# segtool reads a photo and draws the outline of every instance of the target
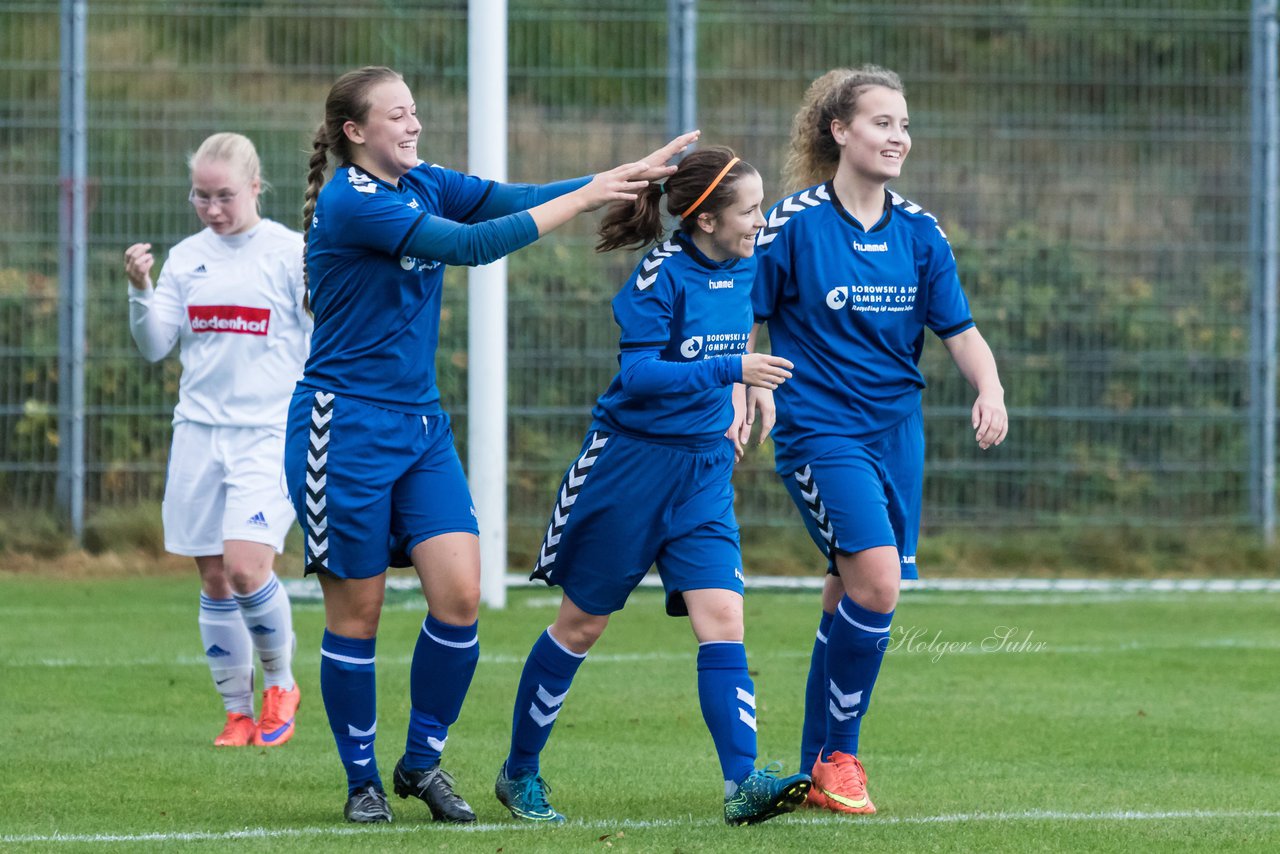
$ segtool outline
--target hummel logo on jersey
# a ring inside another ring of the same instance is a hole
[[[367,175],[362,172],[356,167],[353,166],[348,169],[348,180],[352,187],[359,192],[367,194],[372,194],[377,192],[377,184]]]
[[[259,511],[247,520],[248,525],[265,528],[269,527],[268,523],[262,511]]]
[[[680,351],[683,356],[689,359],[696,358],[702,350],[703,344],[703,336],[694,336],[687,339],[681,344]]]
[[[734,287],[734,279],[713,280],[715,279],[709,281],[709,289],[713,290],[720,289],[730,289]]]
[[[215,644],[206,650],[206,656],[213,658],[220,657],[226,657],[232,654],[228,651]]]
[[[193,274],[207,274],[208,272],[207,268],[205,264],[201,263],[193,272]]]
[[[852,244],[852,248],[856,251],[863,252],[888,252],[887,242],[872,244],[865,244],[855,240]]]

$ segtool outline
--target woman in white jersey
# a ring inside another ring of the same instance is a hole
[[[125,251],[132,335],[144,357],[153,362],[164,358],[179,341],[182,370],[162,512],[166,550],[194,557],[201,579],[199,628],[206,659],[227,713],[226,724],[213,743],[218,746],[277,746],[291,739],[300,695],[291,667],[294,642],[289,599],[273,571],[273,557],[281,551],[294,513],[283,487],[283,439],[289,398],[306,356],[312,323],[303,307],[302,235],[259,215],[258,202],[263,186],[257,152],[249,138],[231,132],[209,136],[189,159],[192,186],[189,199],[205,228],[172,248],[153,290],[150,274],[155,260],[149,243],[135,243]],[[260,718],[254,721],[254,650],[261,661],[265,684]]]
[[[1007,414],[995,359],[973,320],[947,238],[933,215],[890,189],[911,149],[908,110],[901,80],[892,71],[871,65],[831,71],[813,82],[794,120],[785,178],[795,192],[775,205],[757,239],[759,268],[752,299],[756,324],[767,323],[773,353],[793,361],[795,377],[777,392],[776,467],[829,566],[807,688],[801,767],[812,772],[811,804],[841,813],[874,814],[859,753],[859,734],[887,645],[901,578],[916,578],[915,559],[923,480],[924,446],[921,395],[925,382],[918,365],[927,330],[939,339],[976,394],[970,416],[976,442],[983,451],[1002,442],[1007,432]],[[748,389],[748,418],[762,405],[766,432],[773,419],[773,395],[768,389]]]

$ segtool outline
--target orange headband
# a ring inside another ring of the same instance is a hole
[[[682,220],[687,218],[701,205],[724,178],[732,168],[736,164],[741,160],[737,157],[733,157],[706,189],[697,199],[681,216]]]

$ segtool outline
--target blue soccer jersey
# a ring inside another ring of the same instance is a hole
[[[974,326],[949,244],[934,216],[887,189],[885,211],[879,222],[867,230],[842,207],[829,182],[789,196],[773,207],[757,239],[758,272],[752,300],[756,322],[768,323],[772,353],[794,362],[793,377],[774,393],[779,417],[774,433],[778,471],[789,474],[844,440],[872,440],[918,409],[925,382],[918,366],[926,328],[945,339]]]
[[[620,432],[655,441],[701,443],[721,437],[732,423],[732,384],[741,381],[742,361],[752,321],[751,293],[756,275],[755,258],[712,261],[681,234],[649,250],[612,303],[614,317],[620,328],[621,368],[593,409],[593,430]]]
[[[319,194],[307,247],[310,304],[316,325],[300,389],[337,394],[410,414],[432,415],[441,412],[434,360],[438,342],[444,266],[486,264],[538,239],[537,227],[525,209],[583,185],[585,178],[540,186],[500,184],[424,163],[403,175],[395,186],[348,163],[341,166]]]

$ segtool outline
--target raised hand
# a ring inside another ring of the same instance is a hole
[[[150,272],[154,264],[154,256],[150,253],[151,243],[135,243],[125,250],[125,271],[132,287],[141,290],[145,290],[151,286]]]
[[[649,181],[657,180],[668,176],[674,172],[676,168],[675,164],[668,165],[668,162],[700,137],[700,130],[694,130],[677,137],[639,161],[647,168],[638,176]]]
[[[641,177],[648,168],[644,162],[635,162],[620,165],[608,171],[596,174],[589,183],[578,190],[585,210],[589,212],[613,201],[632,201],[637,198],[637,194],[647,186],[649,181]]]

